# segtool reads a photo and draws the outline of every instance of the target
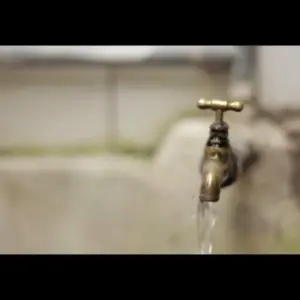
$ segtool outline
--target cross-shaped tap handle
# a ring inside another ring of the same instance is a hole
[[[231,101],[212,99],[213,100],[200,99],[197,104],[198,109],[210,109],[216,111],[216,121],[219,122],[223,122],[223,112],[228,111],[233,111],[238,112],[242,111],[244,107],[243,103],[242,103],[238,101]]]

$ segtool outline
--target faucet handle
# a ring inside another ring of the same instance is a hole
[[[217,110],[221,110],[222,112],[229,111],[233,111],[238,112],[242,111],[244,107],[243,103],[242,103],[238,101],[231,101],[212,99],[213,100],[200,99],[197,104],[197,107],[200,109],[211,109],[215,111]]]
[[[213,100],[200,99],[197,104],[197,107],[201,109],[211,109],[216,112],[215,118],[215,122],[219,123],[223,123],[223,113],[226,111],[232,111],[239,112],[243,110],[244,106],[242,102],[236,101],[231,101],[212,99]]]

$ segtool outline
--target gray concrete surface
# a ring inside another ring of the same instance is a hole
[[[0,161],[0,202],[1,208],[0,253],[120,253],[167,252],[174,251],[171,246],[171,240],[173,228],[169,225],[170,221],[161,206],[170,197],[167,193],[150,181],[148,177],[150,166],[144,163],[129,158],[113,157],[86,158],[82,157],[72,158],[40,158],[32,159],[24,158],[6,159]]]

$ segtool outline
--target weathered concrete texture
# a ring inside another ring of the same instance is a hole
[[[5,253],[98,253],[129,252],[133,253],[150,252],[169,252],[169,238],[171,234],[167,219],[160,205],[167,196],[156,187],[146,178],[148,166],[135,161],[114,157],[101,157],[103,158],[39,159],[14,159],[0,162],[0,186],[1,196],[0,200],[1,210],[0,252]]]
[[[281,218],[284,213],[281,208],[287,207],[289,196],[291,167],[287,150],[288,146],[288,142],[282,130],[273,124],[266,121],[257,121],[251,125],[252,137],[252,142],[259,153],[259,161],[248,174],[242,177],[234,189],[234,197],[238,202],[233,212],[234,216],[232,225],[236,230],[235,241],[236,251],[241,252],[255,252],[264,251],[268,243],[276,239],[281,231],[280,226]],[[277,211],[279,206],[282,212]]]
[[[241,231],[235,235],[236,251],[247,252],[263,252],[275,250],[286,236],[295,235],[295,228],[299,227],[300,217],[299,209],[297,206],[297,194],[294,189],[295,183],[295,170],[298,168],[291,154],[292,145],[291,140],[284,129],[272,122],[267,120],[258,120],[251,125],[252,137],[252,143],[259,152],[260,156],[259,161],[248,174],[241,179],[235,189],[235,198],[240,199],[236,209],[231,211],[235,214],[233,227]]]

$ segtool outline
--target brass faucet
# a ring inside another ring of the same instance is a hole
[[[237,158],[233,151],[229,142],[228,135],[229,125],[223,121],[223,113],[226,111],[234,111],[239,112],[243,110],[243,104],[238,101],[210,100],[200,99],[197,104],[198,109],[212,109],[215,113],[215,120],[210,127],[210,133],[206,145],[201,165],[202,182],[201,185],[199,199],[202,202],[217,202],[220,197],[220,192],[222,188],[229,186],[236,181],[238,172]]]

